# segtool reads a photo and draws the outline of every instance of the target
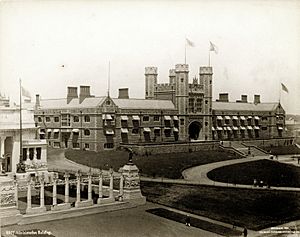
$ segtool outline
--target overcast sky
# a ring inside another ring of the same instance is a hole
[[[90,85],[92,94],[100,96],[107,94],[108,61],[111,65],[111,96],[116,97],[120,87],[128,87],[131,98],[144,98],[144,66],[158,66],[159,82],[167,82],[169,69],[174,68],[175,64],[184,62],[184,49],[186,37],[195,43],[195,47],[187,47],[187,62],[190,66],[190,80],[198,74],[199,66],[208,64],[209,40],[218,47],[218,55],[211,51],[211,64],[213,68],[213,93],[215,100],[220,92],[229,92],[231,102],[239,99],[241,94],[248,94],[249,101],[253,101],[253,94],[261,94],[261,102],[275,102],[279,100],[281,82],[287,86],[289,93],[281,92],[281,102],[288,113],[300,113],[300,1],[223,1],[218,1],[0,1],[0,90],[2,94],[9,95],[12,100],[18,101],[18,81],[21,77],[23,86],[30,91],[33,98],[35,94],[40,94],[42,98],[66,98],[66,86]]]

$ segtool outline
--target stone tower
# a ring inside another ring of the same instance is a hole
[[[157,84],[157,67],[145,67],[145,98],[148,99],[155,99],[154,93],[155,89],[155,85]]]
[[[175,67],[175,72],[176,76],[175,81],[176,86],[175,93],[175,106],[178,111],[179,119],[179,127],[180,125],[179,133],[179,137],[182,141],[187,139],[187,126],[188,120],[187,116],[188,96],[188,90],[189,86],[188,81],[189,68],[187,64],[177,64]]]
[[[212,124],[212,76],[213,74],[212,67],[206,67],[208,66],[204,67],[200,67],[199,76],[200,74],[200,84],[204,83],[203,84],[204,95],[203,108],[203,131],[204,139],[207,140],[211,140],[212,138],[212,132],[211,128]]]

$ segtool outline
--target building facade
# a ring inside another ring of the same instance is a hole
[[[12,173],[16,173],[17,169],[17,165],[20,160],[20,108],[4,107],[0,107],[0,153],[2,169],[5,172]],[[26,166],[26,173],[33,173],[37,171],[47,171],[47,145],[46,140],[37,139],[37,129],[34,122],[34,114],[32,110],[22,110],[22,149],[23,153],[22,156],[23,162]]]
[[[206,140],[228,140],[265,139],[284,136],[285,128],[285,112],[279,103],[261,103],[260,98],[257,94],[253,103],[247,102],[247,96],[243,95],[242,100],[234,102],[228,102],[228,94],[220,94],[220,98],[216,101],[212,101],[212,67],[199,67],[199,78],[193,78],[192,83],[189,83],[189,66],[185,64],[177,64],[174,69],[169,69],[169,83],[158,83],[158,69],[154,67],[145,67],[145,99],[135,99],[129,98],[128,88],[119,89],[118,99],[107,96],[96,97],[90,94],[90,86],[81,86],[78,94],[78,87],[68,87],[66,98],[42,100],[37,94],[35,108],[35,121],[40,130],[40,138],[47,139],[48,146],[99,151],[106,149],[114,149],[121,144],[153,143]]]

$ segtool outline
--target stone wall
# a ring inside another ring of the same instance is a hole
[[[219,150],[219,142],[215,141],[211,141],[213,142],[201,142],[181,143],[164,144],[150,145],[126,145],[127,147],[131,147],[134,153],[140,155],[161,154],[168,153],[189,152],[203,151],[212,150]]]

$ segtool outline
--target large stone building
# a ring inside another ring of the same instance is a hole
[[[15,174],[17,170],[17,165],[20,159],[20,109],[15,107],[0,106],[0,157],[2,165],[1,169],[5,172]],[[26,166],[26,173],[34,173],[37,171],[43,172],[47,171],[47,162],[46,158],[47,156],[46,152],[47,146],[46,140],[40,140],[37,135],[37,129],[35,125],[34,118],[34,114],[32,110],[23,109],[22,114],[22,156],[23,162]]]
[[[189,68],[187,64],[177,64],[174,69],[169,70],[169,83],[158,83],[158,72],[156,67],[145,67],[145,99],[135,99],[129,98],[128,88],[119,89],[118,99],[107,96],[96,97],[90,94],[90,86],[80,86],[79,96],[76,87],[68,87],[66,99],[42,99],[37,94],[35,109],[35,122],[40,128],[40,137],[46,139],[49,146],[56,147],[93,150],[97,151],[116,148],[119,144],[154,143],[199,140],[224,140],[265,139],[284,136],[285,128],[285,112],[279,103],[261,103],[257,94],[253,103],[247,102],[247,96],[243,95],[241,101],[228,102],[228,94],[221,94],[217,101],[212,102],[212,67],[199,67],[199,78],[193,78],[192,83],[189,83]]]

